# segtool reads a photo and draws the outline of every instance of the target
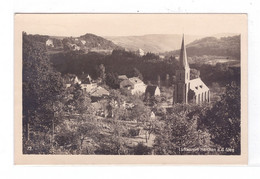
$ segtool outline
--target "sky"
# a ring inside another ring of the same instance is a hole
[[[71,36],[76,37],[88,33],[92,33],[101,36],[135,36],[149,34],[176,34],[203,35],[210,35],[222,33],[241,33],[242,28],[247,26],[245,19],[247,18],[245,14],[15,14],[15,25],[29,34],[36,34],[56,36]]]

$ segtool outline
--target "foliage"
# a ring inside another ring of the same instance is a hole
[[[105,84],[106,80],[106,76],[105,67],[103,64],[100,64],[97,71],[98,76],[101,80],[102,84]]]
[[[214,83],[216,82],[220,84],[222,86],[224,86],[234,81],[238,84],[240,84],[240,67],[231,67],[227,64],[223,63],[219,63],[214,66],[207,64],[191,64],[190,66],[191,68],[198,69],[200,72],[200,76],[201,78],[206,84],[210,85],[210,83]]]
[[[190,69],[190,80],[195,79],[200,77],[200,71],[196,69]]]
[[[140,76],[137,74],[142,74],[143,80],[146,81],[150,81],[155,84],[157,83],[157,78],[159,74],[160,76],[161,85],[171,86],[172,82],[172,78],[175,74],[175,71],[179,63],[175,58],[171,57],[162,61],[160,60],[154,61],[150,60],[146,60],[130,52],[126,52],[122,50],[116,50],[110,55],[104,55],[92,52],[87,54],[83,54],[75,52],[59,53],[50,55],[52,63],[57,70],[63,74],[67,74],[69,73],[79,75],[83,72],[90,75],[93,79],[100,77],[100,71],[99,67],[102,63],[106,67],[105,69],[106,73],[124,74],[130,77],[135,76]],[[232,81],[240,82],[240,67],[232,67],[227,64],[217,64],[216,66],[207,64],[196,63],[194,64],[190,64],[191,70],[191,79],[195,78],[200,76],[203,81],[208,85],[213,82],[217,82],[222,85],[225,85]],[[136,74],[133,70],[135,67],[140,73]],[[220,65],[225,66],[223,69]],[[168,74],[168,78],[166,77]]]
[[[126,131],[127,130],[123,127],[125,126],[120,125],[119,121],[115,120],[111,123],[111,129],[112,129],[111,133],[112,134],[105,137],[102,137],[100,140],[99,146],[100,146],[96,151],[97,154],[110,154],[117,155],[128,154],[128,150],[125,142],[122,136],[123,136]]]
[[[132,69],[134,70],[134,77],[137,77],[141,80],[143,80],[143,76],[140,71],[136,68]]]
[[[144,80],[157,81],[157,75],[161,75],[161,80],[165,80],[167,73],[170,77],[173,76],[175,68],[176,68],[175,64],[171,61],[153,61],[145,60],[138,56],[133,53],[120,50],[114,50],[112,54],[104,56],[105,55],[92,52],[91,53],[83,54],[75,52],[67,52],[52,54],[50,55],[52,63],[57,70],[63,74],[69,73],[79,75],[83,73],[88,74],[95,79],[100,77],[99,69],[99,65],[103,64],[105,67],[106,73],[116,73],[120,75],[123,74],[129,77],[135,76],[133,69],[136,68],[142,75]]]
[[[134,155],[146,155],[151,154],[151,149],[142,143],[137,143],[139,144],[135,146],[133,150],[134,150]]]
[[[150,112],[151,112],[149,108],[146,106],[144,104],[138,97],[133,97],[132,102],[134,106],[131,111],[130,117],[132,117],[130,118],[137,121],[137,123],[143,123],[149,119],[150,117]]]
[[[23,75],[22,79],[23,85],[23,117],[24,137],[27,136],[27,139],[24,138],[23,140],[29,140],[30,135],[40,135],[40,132],[46,133],[42,135],[46,135],[50,131],[55,119],[54,115],[59,109],[58,105],[62,95],[64,91],[64,85],[61,78],[60,74],[54,71],[48,58],[46,54],[46,50],[45,45],[40,42],[34,40],[35,37],[23,33]],[[29,131],[32,130],[32,133]]]
[[[198,130],[196,115],[188,115],[197,110],[197,106],[183,105],[177,105],[173,107],[172,112],[167,114],[165,118],[165,124],[157,128],[156,137],[154,146],[155,154],[164,155],[166,154],[171,155],[197,154],[205,153],[204,151],[200,151],[200,148],[208,148],[212,146],[208,132],[205,130]]]
[[[119,88],[119,84],[118,75],[119,74],[115,73],[111,72],[113,73],[108,73],[106,76],[106,85],[107,85],[113,89],[118,89]]]
[[[213,107],[204,114],[200,115],[200,123],[206,127],[209,131],[211,135],[211,140],[215,143],[219,145],[224,148],[229,148],[234,149],[234,154],[240,154],[241,125],[241,119],[240,121],[241,116],[240,111],[241,113],[240,92],[240,87],[234,82],[226,86],[226,92],[222,95],[221,100],[216,103]],[[228,151],[226,154],[230,154]]]
[[[159,58],[159,56],[153,53],[149,52],[142,57],[144,60],[158,60]]]

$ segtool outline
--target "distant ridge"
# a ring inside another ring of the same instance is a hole
[[[112,50],[120,47],[116,45],[111,41],[99,36],[93,34],[87,33],[86,34],[79,37],[78,39],[80,40],[84,40],[85,42],[84,46],[88,48],[94,48],[101,49]]]
[[[157,53],[168,51],[175,50],[179,48],[179,44],[181,40],[182,35],[180,34],[147,34],[149,35],[137,36],[114,36],[104,37],[113,42],[117,45],[121,46],[129,50],[137,50],[140,48],[146,52],[150,52]],[[186,35],[186,40],[188,43],[200,38],[200,36],[196,36]]]
[[[150,34],[139,36],[107,36],[103,37],[95,35],[96,34],[87,33],[78,37],[53,36],[43,35],[30,35],[36,40],[45,43],[48,39],[52,39],[54,47],[51,49],[59,48],[59,50],[70,51],[97,52],[106,53],[110,53],[116,49],[125,49],[131,51],[136,51],[142,49],[145,53],[150,52],[155,53],[159,53],[167,56],[172,55],[177,55],[180,47],[181,39],[183,34]],[[199,55],[216,54],[227,55],[231,56],[240,57],[240,39],[235,39],[237,40],[228,37],[232,37],[239,35],[232,33],[219,33],[211,36],[207,36],[191,35],[185,34],[185,43],[189,45],[187,45],[187,50],[190,51],[190,55]],[[212,44],[216,45],[213,48]]]
[[[201,56],[205,55],[210,56],[219,56],[232,57],[238,59],[240,59],[240,35],[236,35],[236,36],[229,37],[231,36],[226,37],[222,37],[218,38],[214,37],[207,37],[197,40],[194,41],[186,46],[186,51],[187,49],[188,56]],[[169,52],[163,53],[167,56],[178,56],[180,50],[175,50]]]

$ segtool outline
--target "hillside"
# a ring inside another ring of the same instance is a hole
[[[92,34],[86,33],[88,34],[83,35],[79,37],[67,37],[55,36],[41,35],[35,34],[37,35],[31,35],[33,34],[28,35],[32,40],[36,42],[41,43],[46,46],[48,53],[52,54],[53,53],[58,53],[64,51],[76,51],[89,52],[110,53],[114,50],[117,49],[122,49],[122,47],[120,47],[112,42],[102,37]]]
[[[195,40],[194,42],[188,44],[186,47],[187,52],[189,57],[196,56],[201,56],[205,55],[210,56],[223,56],[228,58],[230,57],[231,58],[240,59],[240,37],[238,34],[237,36],[227,37],[223,37],[219,39],[215,37],[206,37],[199,40]],[[178,56],[179,54],[179,50],[175,50],[175,51],[166,52],[165,55],[168,56]]]
[[[64,48],[64,50],[75,50],[73,51],[81,50],[85,52],[93,51],[98,52],[112,52],[112,50],[116,49],[120,49],[120,47],[116,45],[112,42],[102,37],[92,34],[86,33],[88,34],[83,35],[79,37],[73,37],[65,38],[62,40]]]
[[[136,51],[140,48],[144,50],[146,52],[159,53],[167,51],[178,50],[176,49],[180,48],[180,44],[182,36],[181,34],[148,34],[150,35],[136,36],[110,36],[104,37],[109,40],[110,40],[117,45],[118,45],[132,51]],[[197,39],[201,38],[201,36],[187,35],[184,37],[186,38],[186,42],[189,43]]]
[[[84,46],[89,48],[106,49],[112,50],[118,48],[120,48],[112,42],[106,39],[103,39],[105,38],[92,34],[88,34],[88,33],[84,35],[79,37],[80,40],[85,40],[86,44],[85,42]]]

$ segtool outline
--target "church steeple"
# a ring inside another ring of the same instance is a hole
[[[186,49],[184,40],[184,36],[183,34],[179,60],[179,66],[176,70],[175,81],[173,85],[173,104],[178,103],[186,103],[191,102],[200,103],[206,101],[210,102],[210,93],[208,88],[199,78],[191,80],[190,79],[190,70],[187,58]]]
[[[188,65],[186,50],[184,40],[184,36],[183,34],[179,60],[179,68],[176,69],[175,83],[174,88],[174,93],[173,102],[176,103],[187,103],[188,101],[188,93],[190,86],[189,87],[190,79],[190,72],[189,63]]]
[[[183,33],[182,42],[180,53],[179,60],[180,64],[180,68],[185,68],[183,69],[189,68],[189,65],[187,59],[186,49],[184,39],[184,35]]]

